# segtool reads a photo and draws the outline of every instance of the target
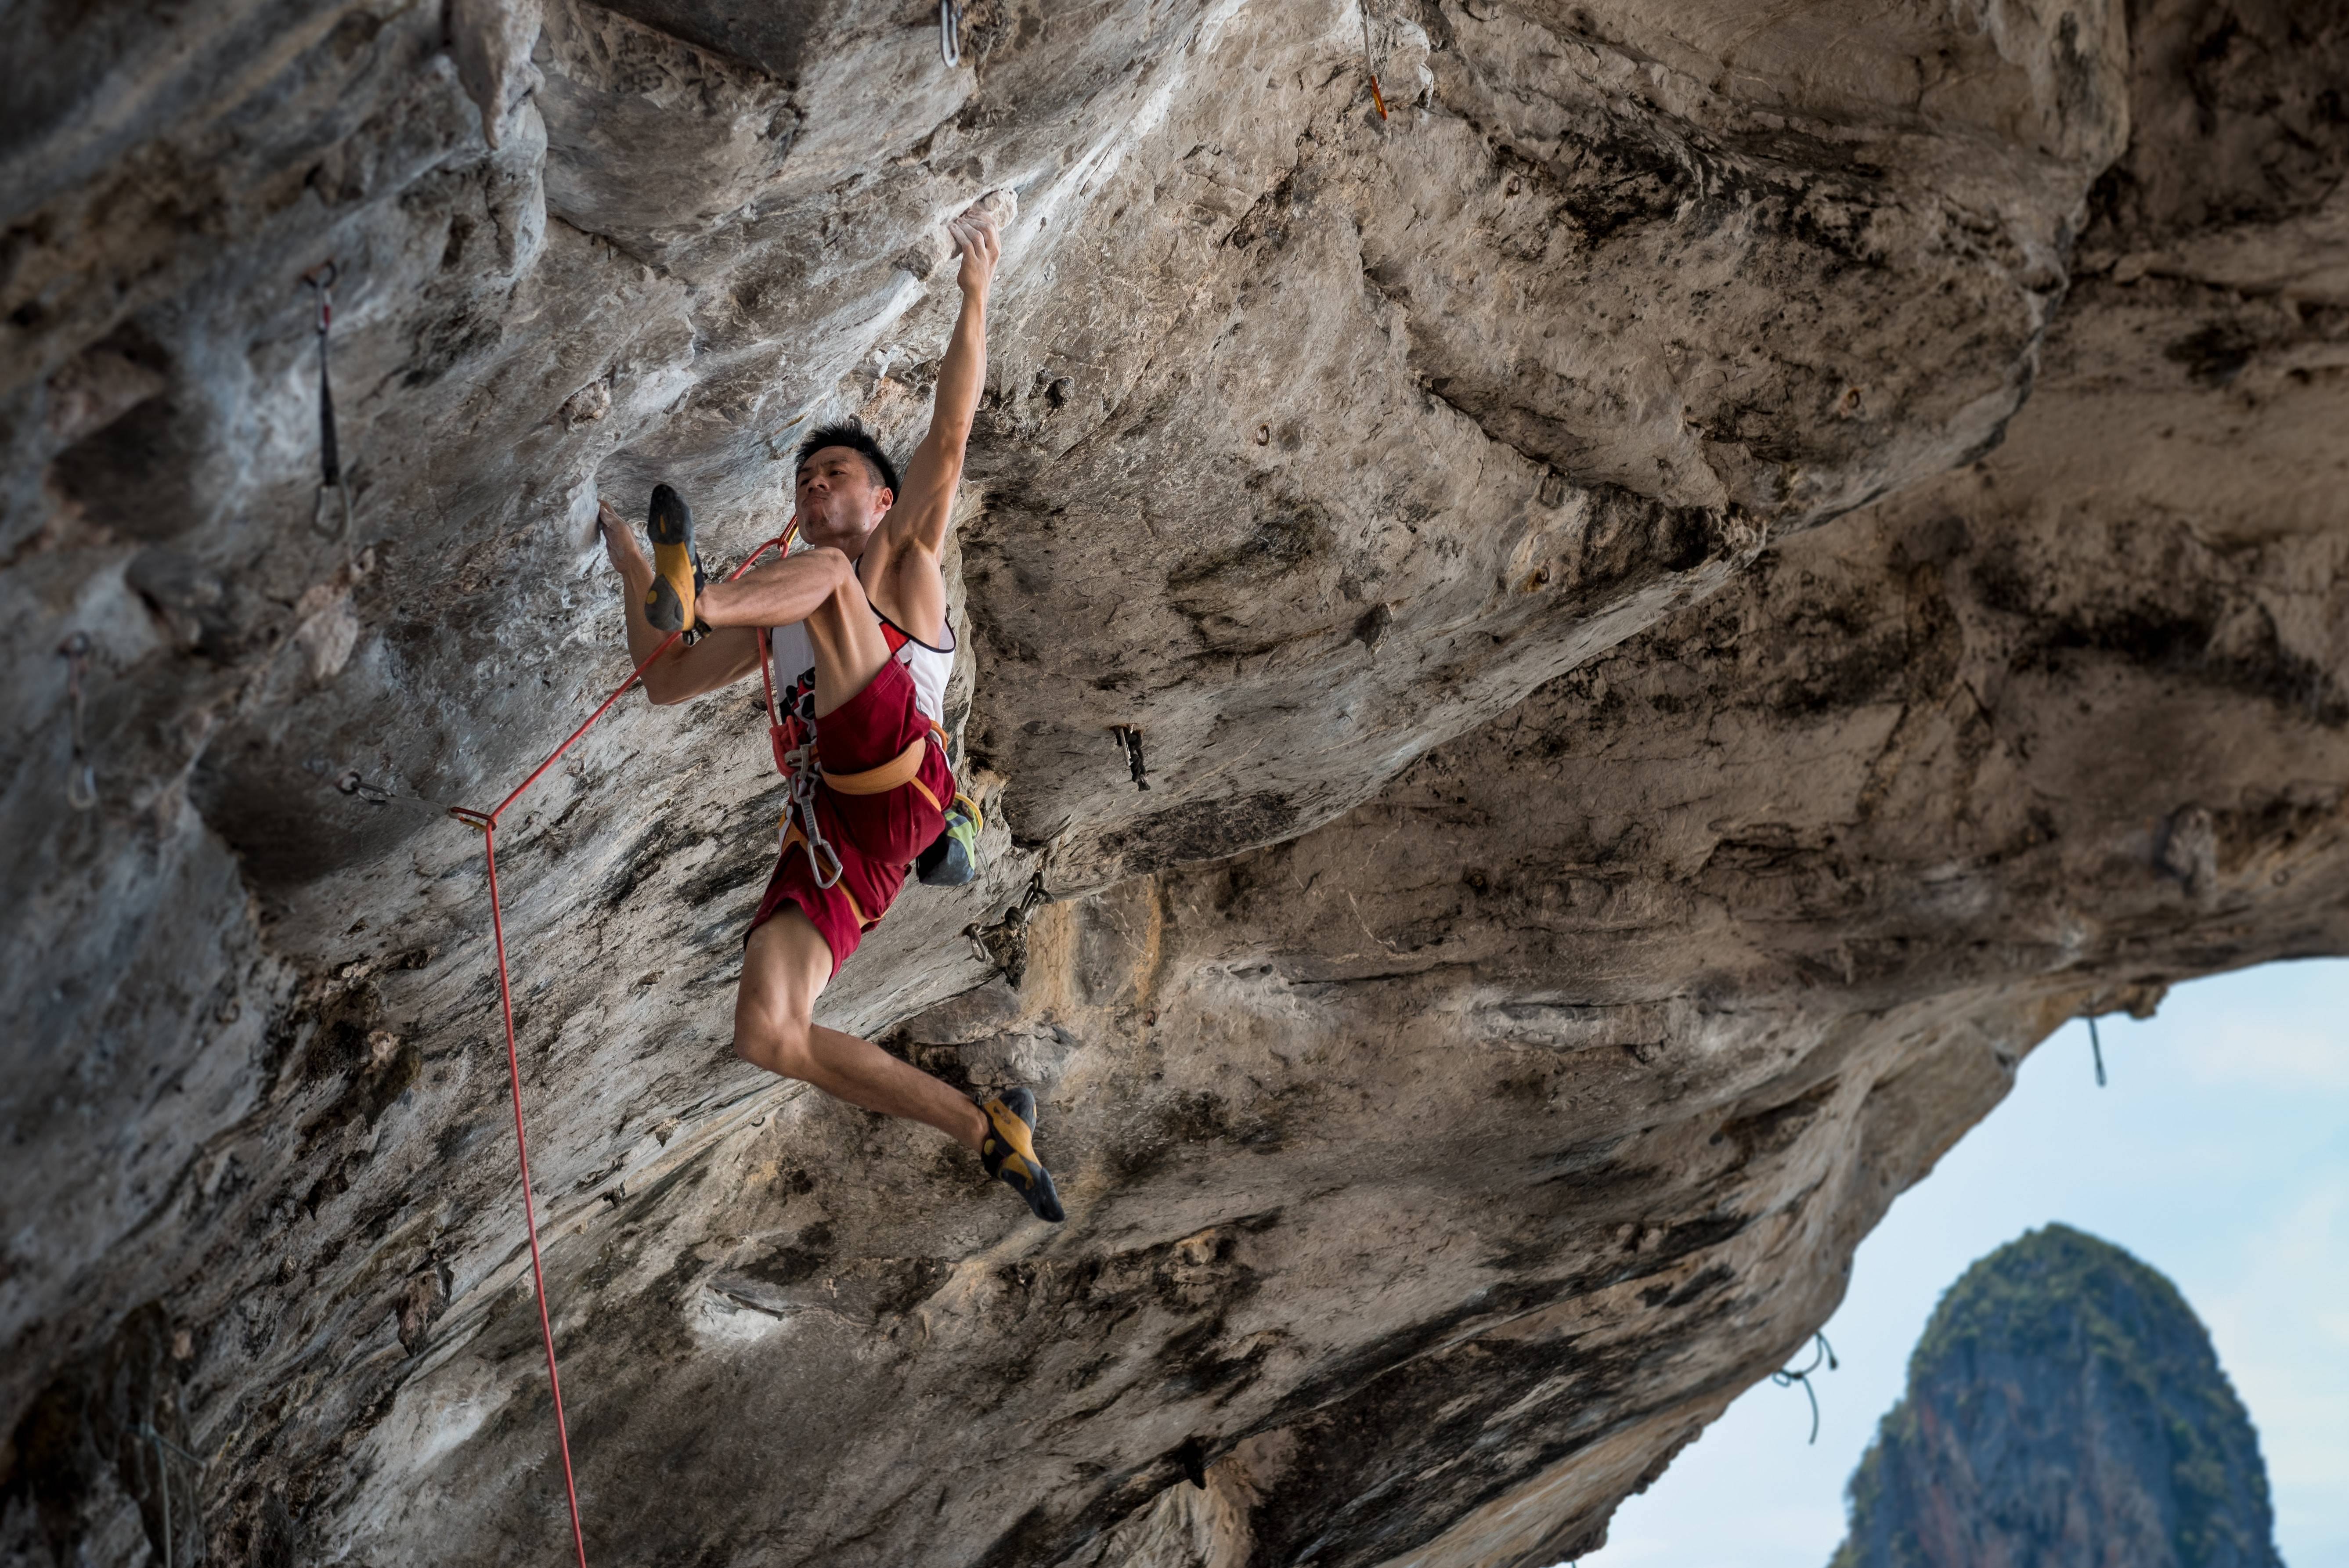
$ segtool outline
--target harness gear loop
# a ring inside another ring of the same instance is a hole
[[[815,791],[819,770],[813,734],[810,734],[781,755],[790,791],[790,805],[786,811],[785,837],[797,833],[807,851],[811,869],[819,888],[827,891],[838,884],[844,872],[844,864],[822,830],[815,807]],[[832,862],[829,875],[824,872],[823,858]],[[761,640],[763,658],[767,642],[763,634]]]
[[[352,522],[352,502],[342,475],[329,375],[329,335],[332,315],[331,288],[338,276],[338,265],[331,259],[302,275],[302,282],[316,292],[317,307],[316,331],[318,344],[321,480],[316,493],[312,521],[313,531],[329,541],[347,535]],[[330,514],[327,495],[332,490],[340,502],[339,517]]]
[[[70,711],[71,761],[67,780],[67,799],[75,811],[87,811],[94,808],[98,800],[93,765],[88,761],[83,722],[83,677],[92,645],[87,632],[76,631],[58,645],[56,653],[67,661],[67,691]]]

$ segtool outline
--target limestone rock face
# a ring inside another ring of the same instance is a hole
[[[1851,1484],[1852,1532],[1833,1561],[1841,1568],[1879,1565],[2131,1563],[2279,1568],[2266,1476],[2251,1421],[2219,1365],[2205,1329],[2168,1280],[2116,1247],[2054,1224],[2008,1244],[1971,1266],[1942,1300],[1911,1360],[1907,1395],[1886,1418]]]
[[[0,589],[7,642],[0,1405],[9,1560],[307,1562],[438,1563],[559,1556],[568,1530],[521,1217],[479,839],[440,807],[494,805],[624,675],[616,589],[591,528],[598,491],[635,514],[657,478],[691,496],[715,553],[738,559],[783,524],[796,431],[848,410],[911,445],[956,301],[938,223],[990,191],[1017,198],[953,564],[965,779],[988,807],[988,874],[969,889],[910,891],[828,992],[823,1014],[965,1085],[1034,1084],[1071,1219],[1046,1231],[937,1140],[761,1076],[728,1050],[740,929],[769,869],[779,794],[746,691],[661,711],[627,699],[508,815],[497,839],[554,1321],[593,1560],[754,1564],[1535,1564],[1590,1550],[1616,1503],[1832,1311],[1856,1241],[1996,1100],[2050,1028],[2217,968],[2349,948],[2343,564],[2349,473],[2349,22],[2311,0],[1822,5],[974,0],[950,69],[929,7],[846,0],[245,5],[163,12],[109,1],[11,16],[14,98],[0,133]],[[316,266],[336,263],[331,362],[353,525],[319,508]],[[1135,789],[1115,726],[1142,732],[1149,789]]]

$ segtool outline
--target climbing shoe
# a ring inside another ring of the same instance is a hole
[[[981,1147],[982,1164],[988,1175],[1009,1185],[1023,1197],[1038,1218],[1056,1223],[1065,1217],[1051,1175],[1036,1157],[1031,1144],[1037,1112],[1033,1092],[1022,1086],[978,1101],[990,1127]]]
[[[689,507],[672,488],[664,483],[653,488],[647,526],[654,549],[655,579],[646,596],[645,608],[650,625],[664,633],[702,628],[695,618],[698,595],[707,582],[693,544],[693,524]]]

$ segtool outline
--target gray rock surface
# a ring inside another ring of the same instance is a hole
[[[1885,6],[1372,0],[1375,114],[1353,6],[974,0],[957,69],[922,5],[548,0],[525,60],[523,6],[285,4],[160,12],[119,3],[9,14],[18,94],[0,123],[0,594],[8,648],[0,1326],[6,1560],[160,1561],[170,1493],[175,1559],[436,1564],[560,1554],[567,1528],[520,1220],[478,838],[426,803],[494,804],[626,669],[592,510],[677,482],[734,558],[781,525],[795,430],[853,409],[909,445],[953,304],[936,224],[989,190],[1018,197],[955,563],[969,774],[990,808],[987,881],[908,895],[827,996],[827,1014],[962,1083],[1035,1082],[1072,1219],[1047,1233],[936,1141],[761,1077],[728,1051],[730,983],[780,803],[748,694],[617,710],[508,818],[499,841],[554,1320],[594,1560],[752,1564],[1541,1564],[1594,1546],[1614,1505],[1832,1311],[1856,1241],[2005,1090],[2023,1054],[2079,1011],[2149,1007],[2182,976],[2349,945],[2342,578],[2349,417],[2349,23],[2307,0]],[[316,343],[305,271],[337,263],[333,366],[356,527],[315,533]],[[89,636],[78,722],[98,801],[78,812],[67,636]],[[200,1476],[159,1470],[147,1426],[203,1460]],[[1142,729],[1152,789],[1130,782],[1115,725]]]
[[[1836,1568],[1934,1567],[1993,1563],[2033,1568],[2123,1562],[2157,1568],[2279,1568],[2267,1477],[2251,1422],[2218,1362],[2207,1331],[2169,1280],[2117,1247],[2059,1224],[2013,1241],[1974,1264],[1945,1295],[1911,1357],[1907,1393],[1888,1415],[1851,1482],[1851,1532],[1833,1560]]]

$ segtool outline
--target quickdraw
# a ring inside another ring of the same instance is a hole
[[[329,374],[329,335],[332,315],[331,289],[339,273],[336,262],[329,260],[304,274],[302,281],[316,293],[317,307],[316,332],[318,345],[321,478],[315,498],[312,522],[314,531],[329,540],[346,537],[351,527],[353,508],[341,468]],[[339,516],[330,511],[327,492],[334,491],[339,501]]]
[[[1375,69],[1368,10],[1369,0],[1360,0],[1359,8],[1362,30],[1365,67],[1376,109],[1381,121],[1387,121],[1389,115]]]
[[[1143,748],[1143,735],[1138,728],[1123,725],[1112,726],[1112,733],[1120,747],[1130,771],[1131,779],[1139,789],[1150,790]]]
[[[961,61],[961,28],[965,9],[964,0],[940,0],[939,14],[941,55],[945,64],[950,68],[957,67]]]
[[[165,1437],[150,1422],[142,1421],[135,1431],[139,1438],[150,1443],[155,1447],[160,1494],[163,1549],[163,1568],[174,1568],[174,1536],[170,1466],[171,1458],[175,1455],[194,1468],[199,1504],[202,1481],[203,1460]],[[198,1523],[201,1530],[201,1510],[199,1506]]]
[[[67,784],[67,803],[76,811],[89,811],[98,802],[93,765],[88,760],[84,734],[83,706],[83,678],[92,647],[88,633],[77,631],[57,646],[57,654],[67,661],[67,692],[70,713],[71,759]]]

